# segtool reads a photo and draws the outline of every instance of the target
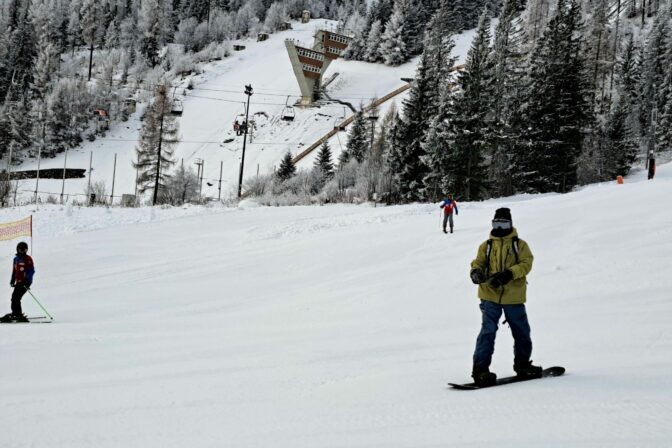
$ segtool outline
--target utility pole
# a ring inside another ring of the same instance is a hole
[[[117,153],[115,153],[114,160],[113,173],[112,188],[110,198],[110,205],[113,205],[114,192],[116,175],[116,167],[117,157]]]
[[[374,167],[372,165],[375,158],[373,153],[374,135],[375,131],[376,123],[378,119],[378,115],[376,109],[372,108],[369,113],[368,118],[371,124],[371,129],[370,150],[368,167],[369,183],[369,197],[372,197],[375,193],[375,185],[373,181],[373,171]]]
[[[250,98],[253,93],[253,89],[251,84],[245,86],[245,93],[247,96],[247,102],[245,124],[243,145],[242,156],[240,166],[239,180],[238,191],[238,198],[240,199],[242,195],[242,188],[243,174],[245,154],[247,134],[249,125],[249,108]]]
[[[92,171],[92,151],[90,154],[90,163],[88,176],[87,193],[86,201],[92,202],[90,200],[91,175]]]
[[[164,116],[166,90],[165,92],[165,86],[159,86],[158,92],[161,98],[160,117],[160,127],[158,147],[157,162],[157,169],[155,182],[155,186],[153,194],[153,204],[151,205],[156,205],[158,198],[158,194],[160,174],[161,162],[162,139]]]
[[[219,178],[218,195],[218,201],[221,201],[221,191],[222,183],[223,165],[223,161],[220,161],[220,174]]]
[[[64,188],[66,175],[67,161],[67,155],[68,153],[67,144],[65,149],[64,164],[62,182],[62,189],[60,197],[61,204],[64,204]]]
[[[197,169],[197,179],[199,183],[199,202],[201,202],[202,196],[201,198],[202,192],[202,180],[204,165],[204,160],[199,158],[197,158],[195,162],[198,168]]]
[[[40,173],[41,157],[41,153],[43,149],[45,144],[46,124],[46,117],[43,117],[42,128],[42,139],[40,147],[38,149],[38,161],[36,174],[35,195],[35,203],[37,206],[38,198],[39,179]]]

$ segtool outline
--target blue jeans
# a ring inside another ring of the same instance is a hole
[[[482,314],[482,326],[477,339],[475,351],[473,357],[473,365],[474,371],[486,369],[490,366],[494,350],[496,334],[499,320],[503,312],[510,327],[514,340],[514,364],[521,364],[529,361],[532,350],[532,343],[530,335],[530,329],[524,304],[510,305],[502,305],[489,301],[481,300],[480,307]]]

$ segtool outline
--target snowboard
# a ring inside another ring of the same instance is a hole
[[[36,316],[32,317],[28,317],[28,322],[10,321],[6,321],[0,320],[0,324],[20,324],[41,323],[49,323],[53,322],[53,319],[50,319],[46,316]]]
[[[529,378],[514,376],[497,378],[495,385],[489,386],[479,386],[474,383],[459,384],[455,383],[448,383],[452,388],[460,390],[472,390],[497,386],[533,380],[538,378]],[[541,378],[561,376],[565,373],[565,368],[558,366],[543,369]]]

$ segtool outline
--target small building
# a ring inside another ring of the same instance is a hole
[[[133,194],[122,194],[121,205],[124,207],[135,207],[137,204],[136,200],[136,196]]]
[[[267,33],[261,32],[257,34],[257,42],[259,42],[267,40],[269,38],[269,34]]]
[[[311,18],[311,14],[310,11],[306,10],[302,11],[301,19],[301,23],[307,23],[309,22]]]
[[[233,45],[233,50],[236,51],[242,51],[246,49],[246,46],[237,44]]]
[[[291,23],[289,22],[283,22],[279,25],[278,30],[280,31],[284,31],[293,29],[292,28]]]

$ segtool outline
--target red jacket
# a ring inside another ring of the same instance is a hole
[[[443,208],[444,212],[444,214],[448,215],[453,213],[453,209],[455,212],[455,214],[459,214],[456,201],[455,201],[451,199],[444,199],[440,204],[440,208]]]
[[[11,278],[11,282],[15,284],[23,284],[28,285],[32,284],[34,272],[34,264],[32,258],[28,255],[16,255],[13,262],[13,269]]]

